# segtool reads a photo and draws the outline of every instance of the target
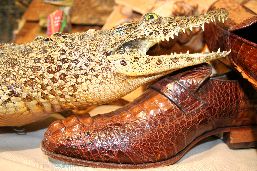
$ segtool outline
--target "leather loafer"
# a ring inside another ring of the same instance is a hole
[[[97,167],[116,168],[141,168],[154,167],[172,164],[176,162],[188,151],[200,141],[212,135],[223,134],[223,138],[230,148],[245,148],[256,147],[257,143],[257,94],[253,87],[234,73],[216,77],[211,77],[212,71],[210,65],[204,64],[193,67],[184,69],[163,78],[155,83],[142,95],[131,103],[118,110],[105,114],[95,116],[83,115],[74,116],[52,123],[46,132],[41,145],[42,149],[49,157],[78,165]]]
[[[256,34],[257,26],[257,15],[248,10],[237,2],[230,0],[217,0],[211,7],[211,9],[225,8],[229,13],[229,17],[224,24],[213,24],[211,23],[206,25],[204,35],[205,33],[205,39],[208,46],[211,51],[216,51],[219,47],[222,50],[231,50],[229,58],[234,68],[238,70],[242,75],[245,78],[250,82],[257,88],[257,38]]]

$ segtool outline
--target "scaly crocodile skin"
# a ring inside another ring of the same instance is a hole
[[[109,30],[90,30],[84,33],[66,34],[55,34],[48,38],[40,37],[36,38],[33,42],[22,45],[6,44],[0,48],[0,126],[23,125],[45,117],[52,112],[58,112],[68,110],[77,110],[85,108],[89,105],[107,103],[123,96],[140,86],[160,77],[172,71],[180,68],[205,62],[226,56],[229,52],[228,51],[220,52],[187,54],[173,54],[157,56],[145,55],[149,48],[162,40],[172,38],[187,29],[192,29],[195,27],[199,27],[203,28],[205,23],[217,21],[224,22],[227,16],[227,12],[222,9],[198,16],[184,17],[185,16],[173,17],[162,17],[152,13],[145,15],[141,21],[125,24]]]
[[[139,164],[146,164],[163,161],[169,159],[177,154],[186,147],[199,136],[209,131],[224,127],[239,126],[248,126],[252,124],[257,124],[256,105],[257,92],[248,84],[245,85],[239,81],[235,80],[228,80],[220,78],[210,78],[211,72],[211,68],[207,65],[201,65],[189,70],[168,76],[157,82],[147,91],[132,103],[116,111],[109,113],[93,117],[87,116],[73,116],[61,121],[54,122],[48,129],[45,134],[42,146],[45,151],[77,159],[102,163],[131,164],[134,168]],[[244,87],[248,92],[243,91]]]
[[[244,9],[241,5],[236,2],[229,0],[220,0],[213,4],[212,8],[210,9],[225,8],[229,11],[229,17],[227,21],[223,24],[215,25],[212,24],[206,25],[205,34],[205,39],[208,45],[210,50],[214,50],[220,48],[223,50],[227,49],[231,49],[231,52],[229,56],[233,65],[234,65],[237,70],[257,88],[257,39],[255,35],[257,27],[257,15],[251,12]]]

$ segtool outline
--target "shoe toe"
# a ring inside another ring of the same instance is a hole
[[[65,130],[65,125],[61,122],[63,121],[59,120],[54,122],[48,127],[48,128],[44,135],[43,142],[42,140],[42,145],[43,149],[49,152],[53,152],[57,149],[63,134],[64,134]]]
[[[86,124],[81,122],[79,119],[80,117],[76,116],[72,116],[62,120],[56,121],[54,122],[50,125],[45,133],[42,143],[42,148],[44,152],[58,154],[67,156],[81,158],[82,153],[85,154],[83,151],[84,149],[88,152],[88,145],[91,145],[90,136],[90,124]],[[80,147],[82,148],[81,152],[80,150],[74,150],[75,147]],[[83,117],[81,117],[85,119],[87,118]],[[83,157],[87,157],[89,156],[85,156]]]

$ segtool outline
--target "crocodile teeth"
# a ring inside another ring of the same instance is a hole
[[[220,15],[218,18],[218,21],[221,21],[222,19]]]
[[[217,52],[219,53],[220,51],[220,47]]]
[[[219,15],[218,21],[222,22],[223,24],[225,22],[225,18],[220,16]]]
[[[213,51],[214,52],[211,52],[207,53],[209,52],[205,53],[189,53],[189,52],[188,50],[186,54],[181,52],[177,53],[175,52],[171,52],[173,53],[169,54],[177,57],[184,56],[189,56],[187,57],[198,55],[200,54],[205,55],[211,55],[209,56],[213,55],[226,56],[231,52],[231,50],[227,51],[223,51],[221,52],[218,50],[217,52]]]
[[[204,23],[201,27],[204,32]]]

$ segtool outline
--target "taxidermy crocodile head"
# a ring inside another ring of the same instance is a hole
[[[156,74],[173,69],[177,69],[199,63],[201,60],[204,62],[226,56],[229,52],[225,51],[221,52],[220,51],[208,53],[196,53],[190,54],[189,52],[182,54],[183,53],[178,54],[174,53],[166,55],[156,56],[151,56],[147,55],[147,51],[153,46],[158,43],[165,40],[168,41],[184,33],[189,30],[192,31],[196,28],[204,29],[204,25],[213,22],[224,22],[227,18],[228,14],[225,9],[218,9],[199,16],[190,16],[162,17],[154,13],[150,13],[146,14],[142,17],[141,21],[123,24],[108,31],[110,35],[109,44],[106,48],[108,56],[107,59],[109,59],[115,67],[117,72],[131,76],[138,76],[143,75]]]

